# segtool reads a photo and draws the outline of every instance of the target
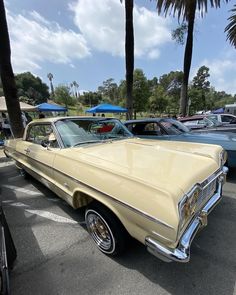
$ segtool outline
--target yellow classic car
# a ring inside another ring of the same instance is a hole
[[[5,141],[5,155],[15,160],[17,166],[23,174],[29,174],[40,181],[75,208],[86,206],[85,219],[88,231],[98,248],[107,255],[114,255],[119,254],[125,249],[127,239],[129,235],[146,245],[148,251],[165,261],[187,262],[190,258],[190,249],[191,243],[199,229],[207,225],[207,216],[221,198],[222,187],[228,169],[224,166],[226,159],[226,153],[220,146],[194,143],[159,141],[135,138],[119,120],[111,118],[93,117],[59,117],[35,120],[27,125],[23,138]]]

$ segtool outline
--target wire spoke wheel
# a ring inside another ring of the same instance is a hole
[[[94,212],[94,213],[89,211],[87,215],[87,219],[86,224],[87,222],[88,229],[93,239],[96,244],[102,251],[106,252],[110,252],[113,247],[114,243],[114,238],[108,226],[105,221],[101,216]]]
[[[85,220],[88,231],[99,250],[108,255],[113,256],[117,255],[123,252],[125,248],[126,244],[126,240],[127,234],[123,226],[114,214],[107,208],[101,204],[95,203],[96,204],[91,204],[89,208],[87,208],[85,215]]]

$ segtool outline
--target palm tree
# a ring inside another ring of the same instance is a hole
[[[226,27],[225,30],[226,33],[227,31],[227,40],[229,40],[230,44],[234,46],[236,49],[236,5],[234,5],[234,8],[229,11],[233,13],[232,14],[228,19],[229,23]]]
[[[12,132],[15,137],[22,137],[23,133],[23,125],[21,117],[21,113],[19,101],[17,97],[17,91],[14,74],[12,69],[11,60],[11,53],[9,36],[7,23],[5,9],[3,0],[0,0],[0,74],[2,82],[3,89],[6,101],[7,109],[11,126]]]
[[[193,33],[195,21],[196,10],[198,9],[202,17],[207,12],[208,6],[208,1],[211,7],[220,8],[220,0],[161,0],[157,0],[157,8],[159,15],[163,9],[163,11],[166,16],[169,11],[173,11],[174,16],[177,12],[178,19],[182,18],[183,20],[187,22],[188,29],[187,32],[187,38],[185,48],[184,60],[183,71],[184,72],[183,76],[183,80],[181,92],[180,111],[181,115],[185,116],[187,112],[188,98],[188,87],[189,75],[191,66],[193,46]],[[226,3],[230,0],[225,0]]]
[[[133,90],[133,82],[134,60],[134,39],[133,18],[133,0],[125,0],[125,49],[126,71],[126,97],[127,95],[126,102],[126,107],[128,111],[126,115],[127,119],[132,119],[133,115],[133,98],[132,94]]]
[[[79,84],[75,81],[72,82],[72,87],[74,87],[74,94],[77,99],[78,96],[78,90]]]
[[[48,73],[47,76],[49,80],[50,84],[51,94],[51,98],[54,99],[54,89],[52,81],[53,79],[53,74],[52,73]]]

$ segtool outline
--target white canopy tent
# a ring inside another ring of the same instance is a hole
[[[20,109],[23,111],[29,112],[32,111],[36,111],[37,109],[36,107],[23,102],[20,102]],[[0,96],[0,112],[7,112],[7,108],[5,98],[3,95],[1,98]]]

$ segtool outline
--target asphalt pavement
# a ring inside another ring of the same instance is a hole
[[[147,252],[144,246],[135,241],[131,241],[129,248],[123,256],[118,258],[109,258],[97,250],[85,228],[83,219],[84,210],[75,210],[38,182],[32,179],[26,180],[20,176],[13,163],[4,157],[0,150],[0,180],[4,211],[17,249],[18,256],[10,276],[11,295],[41,294],[45,295],[64,294],[167,294],[185,295],[190,294],[229,295],[236,294],[236,170],[230,173],[223,191],[224,198],[209,217],[209,224],[194,240],[191,251],[191,260],[188,264],[164,263]]]

